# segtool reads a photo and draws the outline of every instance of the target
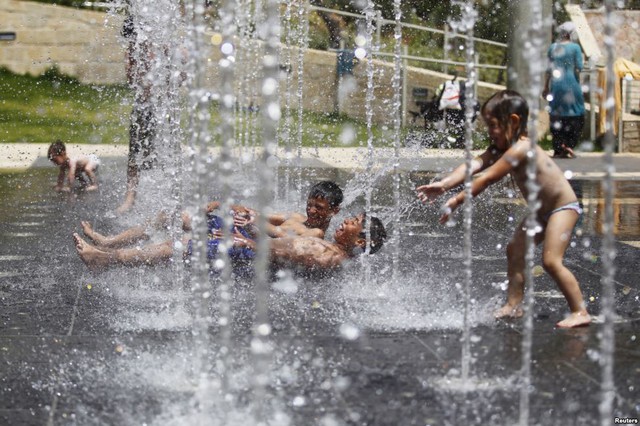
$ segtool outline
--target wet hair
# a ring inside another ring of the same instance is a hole
[[[369,245],[370,249],[370,254],[374,254],[382,248],[384,242],[387,238],[387,234],[384,226],[382,222],[379,218],[373,216],[369,218],[371,219],[370,229],[370,241]],[[361,225],[363,230],[360,234],[360,238],[366,239],[367,219],[366,214]]]
[[[127,40],[131,41],[136,40],[137,34],[133,18],[129,13],[124,20],[123,25],[121,31],[121,35]]]
[[[330,206],[334,208],[339,206],[343,200],[343,193],[339,186],[335,183],[331,181],[320,181],[313,185],[310,190],[308,198],[321,198],[327,200]]]
[[[59,155],[66,153],[66,148],[64,143],[60,140],[57,140],[51,144],[48,149],[48,153],[47,155],[49,160],[52,160],[53,157]]]
[[[520,117],[520,126],[517,130],[517,134],[512,137],[518,138],[527,134],[527,125],[529,110],[527,102],[518,92],[511,90],[502,90],[493,95],[482,105],[481,110],[482,117],[487,115],[497,119],[503,129],[507,129],[510,123],[509,118],[513,113]]]

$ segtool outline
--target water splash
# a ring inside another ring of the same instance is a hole
[[[613,202],[615,194],[615,188],[613,184],[613,173],[615,169],[613,163],[613,153],[615,142],[613,131],[615,74],[613,65],[615,60],[614,31],[614,18],[613,13],[616,2],[612,0],[606,0],[605,5],[606,16],[605,27],[605,43],[607,55],[607,80],[606,84],[607,102],[607,120],[604,141],[605,154],[603,167],[605,171],[605,177],[603,183],[603,189],[605,201],[605,213],[603,229],[602,257],[605,271],[602,281],[602,314],[604,321],[602,332],[600,364],[602,369],[601,390],[602,399],[599,408],[601,426],[610,423],[613,416],[613,406],[616,393],[613,374],[614,366],[615,332],[614,328],[615,314],[615,296],[614,281],[615,271],[614,262],[615,256],[614,215]]]
[[[401,21],[402,17],[401,0],[394,0],[394,17],[395,21],[394,36],[394,71],[392,85],[394,93],[392,103],[392,107],[395,112],[393,119],[394,126],[393,141],[394,153],[393,172],[393,191],[394,201],[393,224],[393,248],[392,252],[393,274],[393,280],[397,282],[400,257],[400,237],[403,233],[402,220],[400,213],[400,193],[401,177],[399,168],[400,162],[401,133],[402,119],[402,89],[401,85],[403,61],[402,60],[402,30]]]
[[[530,27],[521,33],[521,41],[522,61],[528,63],[528,75],[523,77],[529,84],[529,90],[523,94],[529,106],[530,110],[528,125],[529,132],[530,146],[527,156],[527,166],[526,171],[527,179],[526,186],[528,191],[527,202],[528,206],[525,260],[525,279],[526,287],[524,297],[524,332],[522,344],[522,358],[520,378],[520,412],[519,421],[522,426],[529,424],[530,410],[531,377],[531,358],[533,335],[533,310],[535,285],[533,272],[535,252],[535,237],[540,226],[537,220],[537,215],[540,204],[538,200],[539,187],[536,176],[537,166],[537,125],[539,117],[539,96],[542,91],[541,76],[544,70],[542,66],[543,38],[542,34],[543,22],[540,2],[531,0],[526,4],[520,7],[526,7],[531,15]]]
[[[472,241],[471,236],[473,211],[471,187],[472,179],[473,119],[475,112],[475,104],[473,90],[476,81],[475,58],[475,49],[473,35],[473,29],[477,18],[477,14],[472,3],[468,2],[452,2],[461,9],[461,22],[450,21],[450,26],[455,29],[459,29],[466,34],[466,66],[467,80],[465,84],[465,97],[467,101],[465,107],[465,173],[464,186],[465,190],[464,211],[464,240],[463,249],[464,257],[463,264],[465,272],[463,286],[464,301],[463,310],[464,323],[462,341],[462,380],[467,380],[469,376],[470,362],[471,357],[470,348],[469,306],[470,290],[472,279]]]

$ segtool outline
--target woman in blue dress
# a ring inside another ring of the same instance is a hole
[[[557,30],[558,36],[557,41],[551,45],[548,51],[549,65],[546,76],[546,80],[543,95],[549,102],[550,129],[553,140],[554,157],[571,158],[575,156],[573,151],[582,134],[585,112],[584,99],[578,73],[583,69],[583,59],[580,45],[571,41],[571,37],[574,27],[570,21],[559,26]]]

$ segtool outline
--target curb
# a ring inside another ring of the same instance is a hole
[[[392,148],[375,148],[371,151],[367,148],[302,148],[300,164],[306,167],[333,168],[355,170],[366,170],[370,168],[380,168],[392,171],[396,158],[396,151]],[[438,172],[447,170],[465,161],[465,151],[460,149],[430,149],[400,148],[397,153],[399,160],[399,169],[403,171],[425,171]],[[0,169],[16,172],[41,167],[53,167],[46,157],[49,144],[35,143],[17,143],[13,144],[0,144],[0,149],[4,154],[0,159]],[[574,178],[598,179],[604,177],[604,153],[579,153],[578,158],[555,160],[563,170],[570,172]],[[106,145],[84,144],[66,144],[70,155],[85,155],[94,154],[102,158],[112,157],[125,158],[128,154],[129,145],[121,144]],[[640,179],[640,153],[613,154],[615,170],[615,179],[636,180]],[[281,164],[299,165],[296,154],[281,147],[276,154]],[[243,152],[236,148],[233,154],[247,162],[254,162],[262,150],[250,148]],[[213,148],[209,150],[212,156],[218,155],[219,149]],[[473,156],[482,151],[472,151]]]

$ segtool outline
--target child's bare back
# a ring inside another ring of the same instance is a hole
[[[70,192],[74,187],[76,179],[81,183],[85,190],[90,191],[96,190],[98,186],[96,172],[100,162],[96,155],[82,156],[73,158],[68,155],[64,143],[58,140],[51,144],[48,150],[48,157],[59,169],[57,183],[54,189],[58,192],[63,191]]]

